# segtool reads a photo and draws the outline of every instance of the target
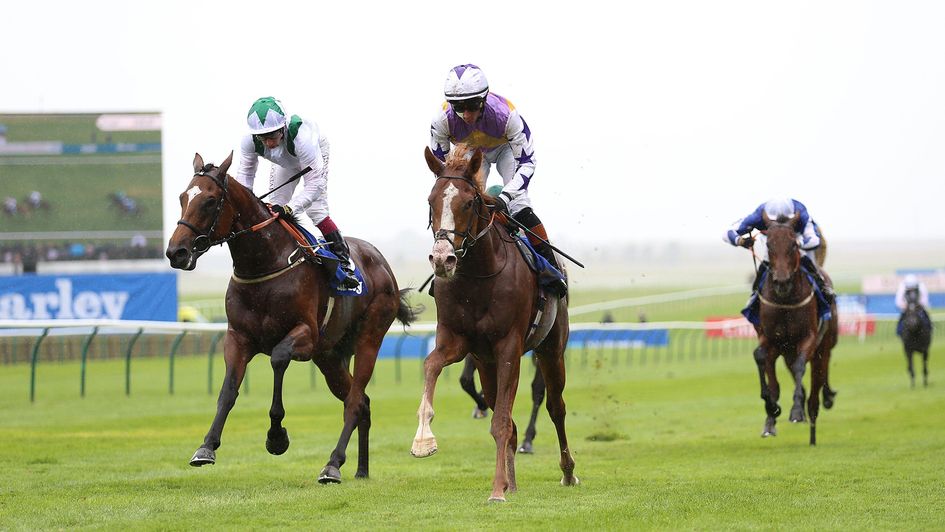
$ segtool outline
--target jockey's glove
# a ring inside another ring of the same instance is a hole
[[[271,211],[279,217],[291,217],[293,212],[291,207],[287,205],[281,205],[275,204],[271,206]]]
[[[494,206],[494,212],[499,213],[508,213],[508,202],[504,196],[501,194],[495,197]]]
[[[749,235],[744,235],[739,237],[736,241],[736,245],[742,247],[750,249],[754,243],[754,239]]]

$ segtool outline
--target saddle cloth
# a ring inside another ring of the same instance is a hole
[[[760,326],[760,317],[759,310],[760,304],[759,295],[767,278],[768,270],[765,270],[762,275],[759,281],[757,291],[753,292],[748,301],[745,307],[741,312],[749,322],[756,326]],[[829,321],[832,315],[831,309],[825,297],[817,285],[811,274],[802,266],[802,271],[807,277],[814,290],[817,303],[818,320],[822,323]]]
[[[346,289],[341,284],[346,276],[340,265],[340,259],[329,249],[327,241],[322,238],[317,238],[293,220],[290,223],[307,242],[298,242],[308,247],[304,249],[307,255],[312,257],[315,262],[322,264],[333,272],[329,277],[328,282],[334,296],[361,296],[367,294],[367,287],[360,269],[352,258],[351,262],[355,276],[359,282],[358,288]]]

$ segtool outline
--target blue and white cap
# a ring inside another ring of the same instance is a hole
[[[459,101],[477,98],[483,98],[488,94],[489,90],[488,82],[483,72],[478,66],[470,64],[463,64],[455,67],[451,69],[445,82],[444,93],[447,101]]]
[[[904,279],[904,287],[907,289],[912,289],[917,288],[919,283],[916,274],[907,274]]]
[[[795,213],[795,209],[793,200],[789,198],[772,198],[765,203],[764,208],[764,212],[770,220],[775,221],[780,217],[793,217]]]
[[[287,115],[280,101],[272,97],[264,97],[256,100],[252,105],[247,116],[247,120],[251,133],[255,135],[259,135],[275,131],[285,126],[287,119]]]

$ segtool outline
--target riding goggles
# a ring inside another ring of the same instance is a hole
[[[482,108],[484,100],[481,98],[474,98],[466,100],[449,102],[455,113],[463,113],[467,111],[477,111]]]

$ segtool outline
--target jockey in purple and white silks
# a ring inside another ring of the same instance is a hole
[[[327,200],[327,185],[329,154],[329,144],[327,138],[321,134],[316,123],[302,119],[296,115],[289,116],[279,100],[270,97],[256,99],[251,107],[247,117],[250,133],[242,138],[240,146],[240,158],[236,178],[242,184],[252,190],[259,157],[266,159],[272,163],[269,185],[270,191],[283,184],[304,168],[312,168],[301,177],[305,185],[298,194],[292,197],[297,185],[286,185],[271,194],[272,209],[278,216],[290,216],[294,213],[307,215],[329,243],[329,249],[340,258],[340,266],[346,277],[340,285],[345,289],[356,289],[360,284],[356,277],[350,260],[349,249],[337,226],[330,216]]]
[[[528,188],[535,170],[535,154],[532,135],[528,125],[515,107],[509,100],[490,91],[486,77],[480,68],[470,63],[454,67],[449,71],[444,88],[446,101],[433,119],[431,127],[430,149],[436,157],[444,162],[453,144],[464,143],[483,151],[484,171],[487,178],[493,164],[504,182],[503,190],[496,198],[496,211],[504,211],[541,239],[529,234],[528,238],[533,247],[558,270],[563,272],[550,245],[545,228],[533,209],[528,194]],[[567,282],[559,279],[551,289],[562,298],[567,292]]]
[[[810,216],[806,207],[798,200],[787,198],[773,198],[760,205],[749,215],[735,222],[723,239],[734,246],[752,248],[755,239],[749,234],[753,230],[765,231],[767,227],[763,214],[773,221],[783,218],[790,218],[798,214],[794,227],[801,252],[801,263],[812,276],[829,303],[835,297],[832,287],[827,284],[823,273],[814,260],[814,253],[821,243],[818,226]],[[764,244],[766,238],[764,234],[760,234],[757,239],[761,245],[758,247],[762,261],[753,289],[758,290],[758,283],[767,266],[767,248]]]

